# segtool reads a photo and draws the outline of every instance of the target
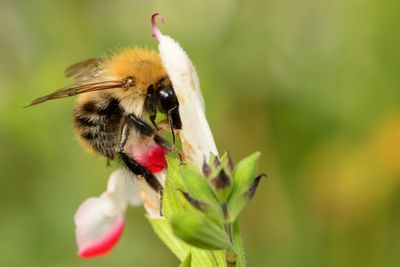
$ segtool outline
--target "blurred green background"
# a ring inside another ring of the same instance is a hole
[[[107,167],[104,160],[84,153],[73,136],[71,115],[74,99],[59,100],[28,109],[21,108],[35,98],[68,84],[62,71],[72,63],[88,58],[112,53],[117,48],[137,46],[156,48],[156,41],[151,39],[150,15],[158,10],[165,18],[167,24],[160,26],[162,31],[178,40],[190,55],[199,73],[207,107],[207,114],[220,151],[230,150],[234,159],[238,160],[257,150],[262,152],[260,171],[269,173],[269,178],[261,183],[255,198],[241,216],[241,225],[249,266],[327,266],[331,267],[362,266],[400,266],[400,30],[400,3],[393,0],[344,0],[328,1],[306,0],[245,0],[91,1],[14,1],[0,0],[0,266],[177,266],[178,262],[157,238],[144,218],[142,208],[129,208],[127,215],[127,224],[122,239],[112,253],[104,258],[88,261],[77,258],[74,236],[73,215],[82,200],[103,192],[108,176],[115,167]]]

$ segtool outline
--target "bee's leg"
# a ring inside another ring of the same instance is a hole
[[[150,137],[155,134],[155,130],[146,122],[134,114],[131,114],[126,117],[127,122],[131,124],[141,135],[145,136]]]
[[[130,125],[125,121],[123,124],[121,131],[119,141],[116,150],[118,152],[123,152],[125,145],[129,136],[130,130]]]
[[[175,144],[175,134],[173,122],[172,113],[173,112],[178,109],[178,106],[175,106],[175,107],[169,110],[168,110],[167,114],[167,118],[169,123],[170,129],[172,136],[173,144]]]
[[[170,151],[172,151],[177,155],[179,159],[181,164],[183,164],[185,163],[183,159],[183,157],[179,150],[172,144],[167,140],[160,136],[156,134],[153,138],[154,142],[159,145]]]
[[[119,154],[126,167],[133,173],[138,176],[142,176],[145,180],[148,185],[158,194],[160,201],[160,216],[162,216],[162,210],[163,192],[163,188],[162,186],[156,177],[147,169],[128,156],[127,154],[120,152]]]
[[[138,163],[133,159],[126,154],[121,152],[122,153],[119,153],[120,157],[128,169],[138,176],[142,176],[150,187],[161,196],[162,196],[162,192],[163,188],[162,186],[155,176],[146,168]]]
[[[155,121],[156,115],[156,113],[152,114],[150,114],[150,120],[153,125],[156,129],[157,131],[160,130],[160,129]]]
[[[152,124],[157,131],[160,130],[160,129],[155,121],[157,113],[156,108],[153,109],[155,110],[150,110],[149,113],[149,117]]]
[[[156,134],[155,130],[146,122],[141,119],[135,115],[131,114],[127,116],[127,121],[131,123],[136,130],[141,134],[148,137],[153,137],[154,142],[159,145],[170,151],[172,151],[177,154],[182,164],[183,162],[184,164],[183,158],[181,154],[175,146],[162,137],[160,135]]]
[[[148,113],[149,113],[149,117],[152,124],[158,131],[159,129],[155,121],[157,113],[156,97],[153,86],[150,86],[148,90],[147,89],[147,93],[145,101],[145,108]]]
[[[164,196],[163,191],[162,189],[159,193],[160,203],[160,216],[163,216],[163,194]]]
[[[169,132],[171,131],[170,124],[168,119],[164,119],[164,120],[158,122],[157,125],[160,130],[158,131]]]

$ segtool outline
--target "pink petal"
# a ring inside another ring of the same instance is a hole
[[[160,17],[161,20],[164,24],[164,20],[163,17],[158,13],[156,13],[152,15],[151,20],[153,31],[152,35],[151,36],[156,39],[159,40],[159,35],[160,37],[161,33],[158,28],[156,24],[155,20],[157,16]]]
[[[168,151],[164,148],[154,143],[152,139],[147,140],[142,138],[137,138],[132,142],[131,147],[131,157],[135,160],[140,164],[145,167],[150,171],[154,173],[160,172],[165,168],[167,163],[165,155]]]
[[[160,146],[156,145],[147,150],[144,154],[140,156],[135,160],[139,161],[137,162],[147,168],[150,172],[155,173],[162,171],[165,167],[167,163],[165,155],[167,151],[166,150],[166,149]]]
[[[74,218],[76,226],[76,237],[79,249],[78,251],[78,255],[83,258],[89,258],[106,254],[113,248],[119,239],[124,229],[124,223],[123,212],[114,217],[111,217],[104,214],[104,211],[105,199],[92,197],[83,202],[77,211]]]

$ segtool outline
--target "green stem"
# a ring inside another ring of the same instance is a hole
[[[225,257],[227,265],[227,267],[235,267],[236,265],[237,259],[237,255],[233,247],[233,237],[232,224],[230,223],[225,223],[224,226],[225,231],[227,234],[232,245],[232,246],[226,249],[225,252]]]
[[[224,224],[224,229],[229,239],[231,246],[225,250],[225,257],[227,265],[227,267],[234,267],[236,266],[237,258],[237,254],[234,249],[233,246],[233,224],[229,222],[228,222]],[[226,204],[223,204],[222,207],[223,212],[225,221],[228,221],[229,216],[227,206]]]

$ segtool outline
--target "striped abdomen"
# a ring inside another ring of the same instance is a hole
[[[87,145],[95,151],[103,155],[109,159],[114,159],[119,139],[121,129],[122,117],[124,112],[120,105],[118,100],[108,95],[104,95],[100,97],[98,96],[91,98],[86,98],[77,105],[74,111],[74,126],[79,138],[84,145]]]

